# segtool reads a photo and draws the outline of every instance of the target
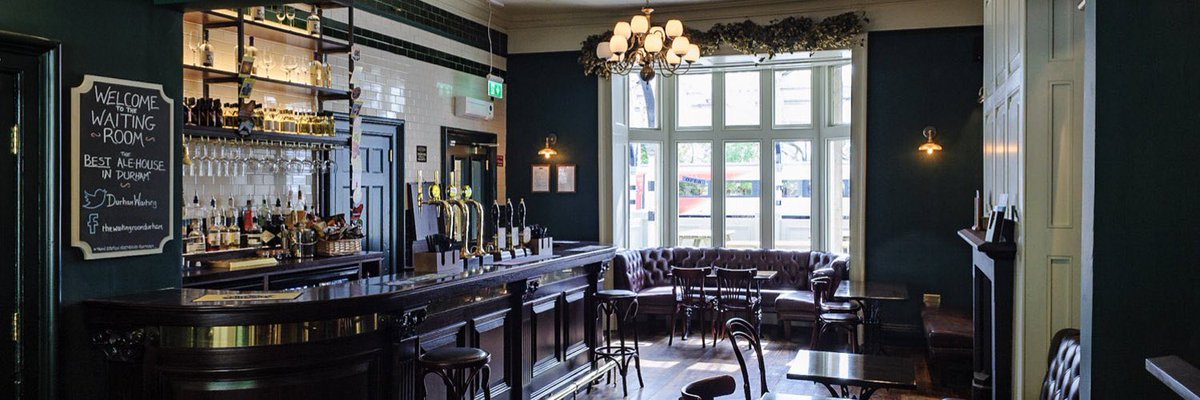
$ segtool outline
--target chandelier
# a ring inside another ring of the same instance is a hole
[[[624,75],[637,68],[639,76],[643,81],[649,81],[655,77],[656,73],[661,73],[666,77],[686,73],[700,57],[700,50],[697,44],[692,44],[684,34],[684,27],[680,20],[673,19],[668,21],[664,27],[650,25],[650,17],[654,10],[650,8],[648,0],[642,9],[643,15],[634,15],[630,22],[619,21],[613,29],[613,36],[606,42],[598,43],[595,56],[606,61],[605,67],[610,73]]]

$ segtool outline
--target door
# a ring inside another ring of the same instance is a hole
[[[396,166],[402,164],[400,152],[395,150],[401,146],[403,127],[403,121],[390,121],[386,124],[369,122],[364,119],[362,142],[359,147],[362,160],[361,182],[358,190],[362,192],[364,226],[366,235],[364,251],[384,252],[383,275],[403,269],[403,258],[399,248],[402,243],[403,213],[397,209],[398,202],[397,191],[401,179]],[[332,178],[335,195],[331,200],[335,213],[346,213],[349,209],[349,168],[339,168]],[[335,163],[339,166],[349,166],[348,151],[335,152]]]
[[[25,37],[14,38],[0,31],[0,156],[0,188],[5,188],[0,198],[0,243],[10,244],[0,247],[0,339],[0,399],[29,399],[36,398],[47,374],[40,370],[47,359],[41,337],[51,335],[40,317],[40,293],[47,290],[45,271],[52,267],[39,260],[43,258],[41,243],[47,243],[47,226],[53,225],[36,206],[43,201],[44,189],[51,183],[43,169],[33,168],[50,150],[40,148],[38,139],[43,131],[42,121],[57,113],[57,108],[42,100],[49,92],[50,80],[58,71],[44,67],[43,53],[55,50],[55,44]]]

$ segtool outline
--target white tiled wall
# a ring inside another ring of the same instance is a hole
[[[487,99],[487,81],[485,77],[476,76],[360,45],[361,57],[355,65],[363,67],[362,85],[363,115],[405,120],[405,153],[404,178],[406,182],[416,181],[417,171],[423,171],[427,181],[440,166],[441,130],[443,126],[496,134],[501,156],[505,154],[506,118],[506,103],[503,99],[495,101],[495,117],[489,121],[454,116],[453,104],[455,95]],[[392,20],[358,11],[355,16],[357,26],[386,34],[485,64],[489,62],[487,52]],[[255,100],[270,106],[308,110],[312,103],[304,94],[266,91],[255,88]],[[216,48],[216,67],[227,70],[233,69],[236,37],[232,32],[210,31],[210,41]],[[266,51],[274,55],[276,64],[269,74],[276,78],[283,77],[281,55],[286,54],[307,59],[311,57],[310,50],[255,39],[261,55]],[[348,58],[343,55],[332,55],[328,58],[334,69],[334,88],[348,87]],[[234,85],[215,85],[210,88],[210,96],[231,100],[236,98]],[[195,80],[185,80],[185,97],[199,97],[202,92],[201,83]],[[505,167],[497,168],[499,197],[505,197]],[[428,163],[416,163],[416,146],[426,146],[428,150]],[[327,102],[327,110],[348,112],[347,102]],[[218,182],[213,190],[225,190],[241,182]],[[494,56],[490,60],[499,68],[505,68],[504,57]],[[192,63],[192,54],[185,45],[184,63]],[[185,24],[185,32],[198,32],[198,25]],[[262,188],[234,189],[258,194],[266,189]],[[332,13],[326,17],[344,21],[344,15]],[[249,182],[269,183],[270,179],[257,180],[248,176]]]

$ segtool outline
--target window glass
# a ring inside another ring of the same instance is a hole
[[[678,192],[677,205],[678,209],[677,228],[677,241],[679,245],[700,247],[713,245],[712,236],[712,206],[711,199],[712,177],[712,145],[708,142],[683,142],[677,144]]]
[[[775,248],[811,250],[813,237],[812,226],[812,189],[811,184],[812,162],[811,142],[806,140],[775,141],[774,176],[776,183],[774,203],[775,208],[774,221]]]
[[[825,218],[827,222],[829,250],[848,254],[850,250],[850,154],[851,148],[849,139],[829,140],[826,158],[828,161],[829,187],[826,192],[828,196]]]
[[[713,113],[712,102],[712,74],[685,74],[677,77],[678,89],[677,101],[678,105],[678,126],[682,128],[707,128],[712,126],[712,117]]]
[[[724,74],[724,91],[725,97],[724,101],[725,121],[725,126],[755,126],[759,125],[761,109],[760,104],[760,80],[758,71],[749,71],[745,72],[732,72]]]
[[[812,125],[813,102],[812,69],[798,69],[796,70],[781,70],[775,72],[774,103],[774,122],[775,126],[800,125]]]
[[[760,144],[756,142],[727,142],[725,146],[725,207],[725,246],[739,248],[756,248],[761,246],[760,235],[761,220],[760,215]]]
[[[850,124],[851,118],[851,109],[852,69],[851,65],[843,65],[830,68],[830,121],[832,125],[846,125]]]
[[[636,249],[661,246],[662,228],[661,198],[658,187],[661,174],[660,143],[632,142],[629,148],[629,169],[628,248]]]
[[[635,129],[655,129],[659,127],[658,114],[659,97],[658,82],[657,78],[653,79],[649,82],[645,82],[636,76],[629,76],[627,79],[629,83],[629,127]]]

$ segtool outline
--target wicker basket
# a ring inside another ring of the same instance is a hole
[[[339,256],[356,254],[362,251],[362,239],[341,239],[343,240],[326,241],[322,240],[317,242],[317,247],[316,251],[319,256]]]

